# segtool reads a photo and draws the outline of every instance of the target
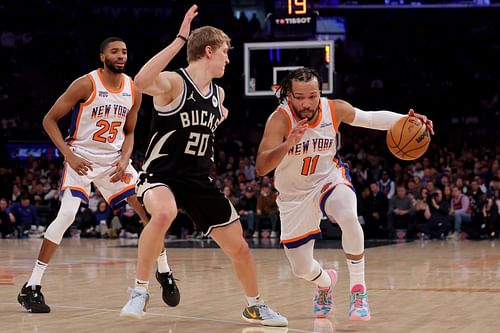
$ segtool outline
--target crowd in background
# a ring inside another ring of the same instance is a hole
[[[367,238],[396,238],[477,239],[498,237],[499,223],[500,189],[500,128],[500,67],[496,65],[500,50],[498,10],[494,8],[456,9],[448,13],[453,19],[442,21],[441,12],[405,11],[388,12],[352,11],[342,12],[346,19],[347,36],[335,42],[336,97],[344,99],[365,110],[384,109],[404,113],[411,107],[433,119],[436,133],[426,154],[420,160],[405,162],[392,157],[385,146],[385,133],[341,125],[341,157],[350,167],[350,172],[358,197],[358,214]],[[176,35],[170,28],[181,18],[172,14],[182,6],[173,2],[162,11],[140,11],[131,3],[110,14],[108,7],[90,1],[82,2],[82,11],[72,11],[60,1],[33,2],[33,19],[26,18],[27,12],[10,3],[0,7],[1,30],[0,71],[9,79],[0,81],[0,146],[12,141],[49,141],[41,126],[41,119],[72,79],[98,66],[98,42],[111,35],[120,35],[127,43],[129,50],[128,73],[133,76],[142,64]],[[258,177],[255,173],[255,157],[265,120],[278,103],[273,99],[247,99],[242,96],[243,42],[273,39],[257,32],[265,23],[237,17],[228,5],[211,7],[209,14],[200,15],[199,25],[212,24],[225,30],[234,41],[225,77],[218,82],[226,91],[226,104],[231,116],[219,127],[212,176],[220,188],[238,209],[247,237],[279,237],[279,221],[272,175]],[[55,216],[59,205],[59,181],[62,171],[62,161],[42,158],[8,162],[4,148],[0,161],[0,230],[3,237],[38,237]],[[137,237],[142,225],[129,206],[111,210],[96,191],[87,207],[83,206],[67,236],[79,237]],[[140,168],[149,126],[151,99],[144,98],[136,131],[135,167]],[[181,211],[168,237],[174,238],[203,237]],[[179,55],[173,60],[171,69],[185,65],[185,55]],[[50,26],[42,24],[39,17],[52,18]],[[86,23],[89,16],[95,18],[90,28]],[[67,126],[67,120],[62,119],[61,126]]]

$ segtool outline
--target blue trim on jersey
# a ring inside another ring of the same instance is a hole
[[[115,205],[114,204],[113,209],[115,209],[123,207],[127,204],[127,201],[125,200],[123,200],[121,201]]]
[[[110,205],[113,209],[116,208],[121,207],[120,205],[126,199],[134,194],[135,194],[135,189],[133,188],[124,192],[113,199],[111,200]]]
[[[320,208],[324,216],[328,216],[325,210],[325,208],[326,202],[329,197],[338,184],[334,186],[333,187],[322,194],[322,198],[320,202]],[[347,184],[344,185],[346,185],[355,193],[356,193],[354,187]]]
[[[333,191],[335,189],[336,185],[324,193],[323,197],[322,195],[322,199],[320,202],[320,208],[324,216],[327,216],[325,209],[326,201],[329,197]]]
[[[69,142],[76,139],[76,136],[75,138],[73,137],[75,133],[76,129],[76,125],[79,113],[80,107],[80,103],[77,103],[71,110],[71,118],[69,130],[69,135],[66,141]]]
[[[317,240],[322,239],[322,235],[321,232],[317,232],[319,233],[309,235],[306,237],[296,241],[288,243],[283,243],[283,246],[289,249],[296,248],[300,246],[305,244],[311,240]]]
[[[69,189],[71,193],[72,196],[75,197],[79,198],[84,202],[87,204],[89,203],[89,200],[87,196],[84,192],[74,189],[68,188],[66,188],[60,191],[60,194],[61,198],[64,194],[65,189]]]
[[[335,157],[338,161],[338,165],[344,168],[345,170],[345,175],[346,179],[350,182],[352,182],[352,179],[349,172],[350,171],[347,163],[344,163],[340,157],[338,156],[338,152],[335,156]]]

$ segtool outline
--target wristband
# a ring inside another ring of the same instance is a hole
[[[187,43],[188,39],[185,37],[179,34],[175,37],[180,39]]]

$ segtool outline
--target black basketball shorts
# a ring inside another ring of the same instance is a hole
[[[232,204],[214,184],[208,177],[202,178],[179,176],[159,176],[145,173],[141,173],[136,188],[138,198],[142,202],[145,193],[149,190],[159,186],[166,186],[172,191],[178,208],[183,208],[197,226],[207,235],[215,228],[225,226],[239,220],[239,216]]]

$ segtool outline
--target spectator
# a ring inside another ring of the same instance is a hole
[[[405,185],[398,185],[397,190],[397,195],[393,197],[389,200],[388,221],[388,229],[391,236],[394,236],[394,230],[403,230],[399,233],[396,233],[397,238],[401,239],[406,237],[410,238],[411,236],[408,231],[413,230],[413,226],[415,222],[415,211],[413,203],[411,199],[408,195],[404,186]]]
[[[22,238],[27,238],[32,229],[35,234],[39,234],[43,231],[39,227],[39,220],[36,209],[30,202],[30,199],[28,195],[25,194],[21,196],[20,203],[15,203],[12,205],[11,212],[14,216],[16,221],[16,226],[19,231],[19,236]]]
[[[10,198],[12,195],[12,187],[13,177],[10,169],[8,169],[4,166],[0,166],[0,198]]]
[[[253,179],[255,179],[255,168],[250,164],[246,163],[250,161],[248,157],[241,157],[239,160],[239,165],[237,171],[236,169],[236,174],[237,176],[239,181],[249,181]],[[252,171],[253,169],[253,173],[252,175]]]
[[[8,208],[8,203],[6,199],[1,197],[0,202],[0,233],[3,239],[4,238],[10,238],[13,236],[15,229],[15,218]]]
[[[104,199],[101,199],[97,204],[96,210],[94,214],[97,226],[96,230],[99,235],[103,238],[116,238],[117,236],[116,230],[111,227],[111,220],[113,216],[112,210]]]
[[[452,240],[459,240],[462,229],[462,222],[468,223],[472,222],[470,211],[469,203],[469,199],[466,195],[462,193],[458,186],[452,185],[451,189],[452,193],[451,206],[451,214],[454,220],[454,232],[448,235],[447,239]]]
[[[370,221],[373,225],[372,224],[371,228],[377,230],[376,237],[388,237],[387,222],[388,200],[385,193],[381,192],[377,183],[373,182],[370,185],[372,205],[372,217]]]
[[[270,238],[277,238],[277,225],[279,212],[278,211],[278,207],[276,203],[277,194],[273,192],[270,186],[262,186],[261,188],[260,195],[257,199],[256,209],[255,224],[255,231],[260,233],[262,226],[263,220],[269,220],[271,227],[271,231]]]
[[[426,227],[431,216],[430,210],[428,202],[428,190],[425,188],[421,188],[419,196],[416,199],[415,206],[416,226],[416,230],[418,230],[421,236],[425,236]]]
[[[379,187],[380,191],[386,195],[387,199],[391,199],[394,196],[395,192],[395,183],[391,178],[390,180],[389,174],[387,170],[383,170],[381,176],[381,178],[377,183]]]
[[[11,202],[19,202],[22,194],[21,188],[18,183],[13,183],[12,186],[12,193]]]
[[[223,189],[224,196],[229,199],[234,206],[236,206],[238,201],[238,199],[236,195],[234,193],[232,189],[232,186],[228,185],[225,185]]]
[[[142,232],[143,226],[142,222],[140,218],[132,206],[127,204],[121,208],[121,212],[120,219],[123,229],[122,228],[123,233],[119,233],[126,238],[138,238],[141,232]]]
[[[423,231],[427,235],[432,239],[444,239],[447,235],[451,228],[451,218],[449,214],[450,210],[449,204],[445,200],[444,202],[442,192],[440,189],[436,189],[431,195],[428,199],[428,203],[430,212],[430,217],[428,223],[424,227]]]
[[[374,231],[369,228],[375,224],[372,222],[373,216],[372,202],[370,194],[370,189],[368,186],[364,186],[357,196],[357,209],[358,219],[364,230],[364,232],[367,238],[373,238]]]
[[[239,200],[236,207],[240,216],[240,220],[244,223],[246,223],[246,227],[247,235],[250,236],[250,235],[254,238],[258,238],[259,236],[258,232],[255,227],[255,215],[257,203],[257,200],[254,194],[254,191],[252,187],[248,186],[245,190],[243,196]]]

